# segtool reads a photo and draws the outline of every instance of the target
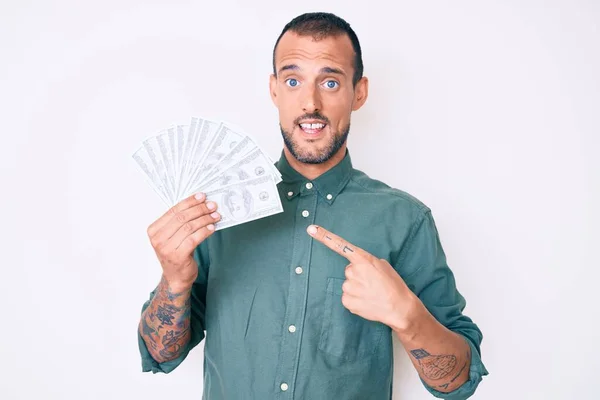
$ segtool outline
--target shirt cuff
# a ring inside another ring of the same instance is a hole
[[[489,373],[482,362],[479,351],[468,337],[462,335],[470,346],[471,356],[471,362],[468,380],[461,386],[450,392],[441,392],[434,389],[421,379],[421,381],[429,392],[436,397],[448,400],[463,400],[472,396],[483,377]]]
[[[187,356],[189,352],[187,351],[183,352],[181,356],[175,359],[166,362],[160,363],[153,359],[148,350],[146,344],[141,336],[138,331],[138,342],[142,365],[142,372],[163,373],[167,374],[174,370],[178,366],[182,363]]]

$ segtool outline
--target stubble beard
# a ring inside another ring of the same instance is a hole
[[[341,132],[335,132],[330,138],[325,148],[317,150],[317,153],[305,151],[294,141],[291,134],[285,130],[283,128],[280,123],[280,129],[285,145],[288,150],[297,161],[308,164],[320,164],[326,162],[337,153],[346,141],[350,130],[350,122]]]

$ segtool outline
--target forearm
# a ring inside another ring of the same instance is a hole
[[[403,345],[420,376],[428,385],[440,392],[451,392],[460,386],[468,380],[471,356],[470,347],[463,337],[441,325],[417,299],[418,304],[416,305],[409,325],[401,328],[397,327],[392,327]]]
[[[180,356],[185,349],[191,337],[190,326],[191,304],[191,289],[186,288],[180,289],[171,289],[163,276],[152,300],[141,316],[139,327],[140,334],[147,346],[149,352],[158,363],[172,360]]]

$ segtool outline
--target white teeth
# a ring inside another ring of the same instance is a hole
[[[321,129],[326,125],[321,123],[310,124],[306,123],[304,124],[300,124],[303,129]]]

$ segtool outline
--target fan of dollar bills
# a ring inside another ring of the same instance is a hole
[[[215,225],[216,230],[222,229],[278,213],[283,211],[276,185],[281,181],[281,177],[272,160],[257,144],[253,137],[222,121],[215,121],[199,117],[192,117],[188,125],[174,124],[145,139],[132,156],[148,182],[164,203],[170,207],[191,195],[200,192],[206,193],[207,200],[215,201],[219,206],[220,219]]]

